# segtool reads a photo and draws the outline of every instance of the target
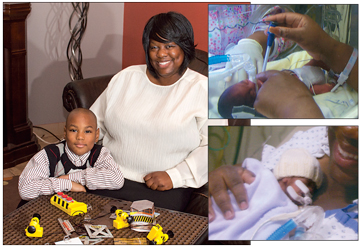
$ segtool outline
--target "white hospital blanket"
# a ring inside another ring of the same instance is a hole
[[[230,191],[231,202],[235,211],[235,218],[231,220],[226,220],[224,219],[220,210],[217,206],[214,201],[212,201],[216,216],[215,220],[209,224],[209,240],[251,240],[251,238],[254,233],[262,223],[271,217],[277,215],[296,211],[298,208],[286,195],[281,189],[275,177],[268,169],[264,168],[260,161],[252,158],[248,158],[243,161],[243,166],[254,173],[256,177],[253,183],[249,185],[245,184],[249,200],[249,208],[246,210],[240,210],[233,195]],[[254,239],[260,240],[264,240],[279,227],[286,222],[282,221],[277,221],[279,222],[265,224],[257,234]]]
[[[330,92],[322,94],[317,95],[313,97],[323,114],[325,118],[358,118],[357,108],[358,110],[358,94],[356,91],[346,84],[342,85],[344,86],[338,88],[335,92]]]

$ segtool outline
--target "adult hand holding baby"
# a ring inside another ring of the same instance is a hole
[[[250,184],[255,180],[255,175],[250,171],[243,168],[240,163],[235,165],[230,165],[222,166],[213,171],[209,173],[209,181],[212,181],[209,184],[209,222],[212,222],[216,216],[214,211],[212,207],[212,203],[210,197],[212,196],[214,200],[224,215],[225,219],[231,219],[235,216],[233,207],[232,207],[229,196],[227,191],[228,189],[232,192],[235,197],[238,204],[241,210],[247,209],[248,205],[248,200],[246,190],[244,186],[244,182]]]
[[[265,72],[258,74],[256,78],[262,82],[263,84],[259,91],[254,104],[254,108],[260,113],[269,118],[324,118],[319,108],[313,99],[312,95],[306,86],[296,77],[286,72],[280,71],[265,71]]]

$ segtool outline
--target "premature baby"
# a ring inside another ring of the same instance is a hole
[[[307,205],[312,203],[311,198],[315,190],[321,186],[323,176],[320,167],[318,160],[309,153],[306,149],[300,148],[290,149],[285,151],[280,158],[279,163],[274,167],[273,173],[278,181],[281,188],[290,199],[297,205]]]
[[[235,218],[231,220],[227,220],[222,217],[221,211],[213,200],[213,205],[216,216],[214,220],[209,224],[209,240],[248,240],[252,239],[253,235],[264,222],[272,217],[285,213],[289,213],[297,211],[299,205],[306,205],[311,204],[311,194],[322,184],[322,174],[318,160],[314,157],[305,149],[298,148],[286,150],[275,167],[273,173],[262,165],[260,161],[250,158],[245,159],[242,166],[255,174],[255,180],[250,184],[245,184],[249,202],[249,206],[246,210],[242,210],[237,206],[237,202],[231,192],[229,192],[232,205],[235,211]],[[260,240],[264,240],[280,226],[284,223],[277,221],[264,225],[256,235],[255,239]]]
[[[251,107],[253,107],[256,98],[256,94],[255,83],[257,83],[259,90],[263,84],[259,79],[257,82],[253,82],[247,79],[246,79],[227,88],[222,94],[219,99],[218,104],[218,111],[222,117],[228,119],[232,118],[232,111],[234,106],[238,106],[245,105]],[[306,65],[301,68],[299,68],[292,70],[284,70],[284,71],[293,75],[300,79],[309,89],[313,94],[320,94],[328,92],[336,85],[332,83],[336,81],[332,78],[326,78],[323,71],[320,67],[314,66]]]

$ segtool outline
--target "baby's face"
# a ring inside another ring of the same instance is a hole
[[[301,177],[286,177],[284,178],[283,178],[278,181],[281,188],[285,193],[295,204],[299,205],[300,204],[296,201],[292,199],[292,197],[288,194],[287,189],[288,186],[292,186],[296,193],[301,196],[303,197],[305,196],[301,189],[295,184],[296,180],[299,180],[304,183],[304,184],[309,190],[311,195],[313,195],[314,191],[315,185],[313,181],[309,179]]]
[[[255,83],[247,79],[241,81],[226,89],[222,94],[219,99],[218,106],[219,113],[225,118],[229,118],[229,115],[232,111],[232,107],[237,106],[246,105],[252,108],[256,98],[256,88]],[[261,84],[259,81],[258,85],[260,89]]]

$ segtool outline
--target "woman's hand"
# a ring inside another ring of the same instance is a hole
[[[324,118],[319,108],[313,98],[308,88],[296,77],[287,73],[279,71],[267,71],[257,75],[257,79],[263,82],[262,86],[259,90],[257,97],[254,104],[254,108],[263,115],[269,118]]]
[[[321,60],[323,54],[328,52],[329,47],[334,44],[334,40],[312,19],[309,16],[296,13],[287,12],[270,16],[264,19],[267,21],[275,21],[280,25],[276,27],[270,27],[270,32],[278,36],[294,41],[301,47],[309,53],[313,58],[317,60]]]
[[[157,171],[159,172],[154,172],[147,174],[144,178],[146,185],[150,188],[154,190],[165,191],[165,190],[169,190],[173,188],[173,185],[170,177],[167,172],[163,171]]]
[[[222,166],[213,171],[209,173],[209,193],[214,199],[214,200],[222,212],[224,216],[224,218],[228,220],[234,218],[234,210],[231,204],[230,198],[227,191],[229,189],[233,194],[241,210],[244,210],[248,208],[248,202],[246,190],[244,186],[244,182],[250,184],[255,180],[255,176],[252,172],[241,167],[241,163],[236,165],[230,165]],[[212,222],[215,218],[215,213],[212,207],[211,200],[209,196],[209,222]]]
[[[353,47],[335,40],[328,35],[317,23],[308,16],[296,13],[281,13],[265,18],[266,21],[275,21],[281,26],[274,27],[270,27],[270,31],[276,35],[294,41],[311,55],[314,59],[323,61],[328,66],[336,73],[339,74],[343,71],[349,60],[353,51]],[[355,90],[358,91],[358,59],[357,59],[346,82]]]

